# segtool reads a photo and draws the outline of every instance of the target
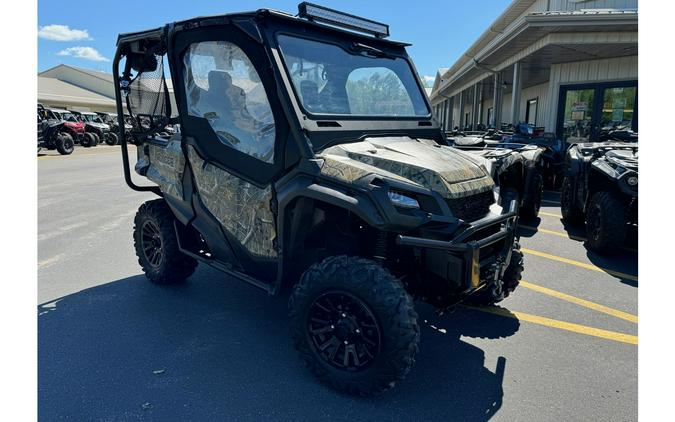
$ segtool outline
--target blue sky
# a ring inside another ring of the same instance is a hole
[[[296,13],[298,1],[247,0],[217,1],[204,0],[180,1],[168,0],[162,1],[124,0],[98,2],[73,0],[66,2],[47,0],[38,0],[38,67],[40,72],[61,63],[111,72],[111,59],[114,54],[117,33],[130,32],[157,27],[169,22],[193,17],[269,8]],[[390,24],[391,39],[409,42],[413,44],[409,51],[421,76],[434,76],[439,67],[448,67],[460,56],[509,4],[511,0],[484,0],[464,1],[458,0],[413,2],[407,1],[359,0],[314,0],[319,4]]]

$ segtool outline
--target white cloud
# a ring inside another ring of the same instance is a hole
[[[93,61],[110,61],[109,59],[103,56],[95,49],[91,47],[86,47],[79,46],[75,47],[70,47],[65,49],[58,52],[57,55],[62,56],[73,56],[77,58],[80,58]]]
[[[436,77],[432,76],[425,75],[424,77],[423,75],[423,79],[427,84],[432,85]]]
[[[92,39],[89,35],[87,30],[71,29],[66,25],[49,25],[45,26],[39,27],[38,33],[38,37],[45,39],[59,41],[91,40]]]

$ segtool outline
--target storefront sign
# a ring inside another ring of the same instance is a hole
[[[584,112],[586,111],[588,107],[588,103],[586,102],[574,102],[572,105],[571,110],[572,112],[576,112],[580,111]]]

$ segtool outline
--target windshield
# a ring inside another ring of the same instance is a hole
[[[355,44],[351,53],[336,45],[284,35],[279,35],[278,42],[284,61],[298,97],[306,111],[316,114],[327,114],[392,117],[426,117],[429,112],[411,67],[405,59],[398,57],[390,57],[378,49],[362,44]]]
[[[76,122],[78,121],[75,116],[71,113],[62,113],[64,112],[60,113],[61,117],[61,119],[67,121]]]

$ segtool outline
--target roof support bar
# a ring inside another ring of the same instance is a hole
[[[459,106],[459,122],[458,126],[461,131],[462,129],[463,131],[465,122],[464,121],[464,116],[465,100],[464,91],[461,91],[459,95],[460,95]]]
[[[474,84],[473,102],[471,114],[472,120],[472,130],[477,130],[477,125],[479,122],[479,117],[478,112],[479,106],[481,99],[479,99],[482,90],[481,87],[481,82]]]
[[[502,120],[502,108],[503,96],[502,77],[500,72],[496,72],[494,75],[494,81],[493,104],[493,122],[488,122],[488,125],[492,124],[494,128],[499,129],[501,128]]]
[[[521,62],[516,62],[513,66],[513,77],[511,105],[511,116],[510,121],[514,126],[518,124],[520,117],[520,104],[522,81],[522,66]]]

